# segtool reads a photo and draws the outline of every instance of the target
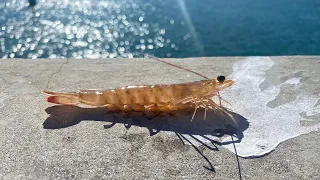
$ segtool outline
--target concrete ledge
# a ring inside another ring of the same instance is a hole
[[[188,114],[179,116],[176,122],[174,117],[164,116],[151,120],[145,119],[139,115],[128,118],[115,114],[109,114],[100,108],[85,108],[69,106],[55,106],[46,102],[42,90],[63,91],[74,91],[84,89],[108,89],[131,85],[163,84],[180,83],[201,80],[201,77],[149,59],[86,59],[82,60],[68,59],[41,59],[35,60],[13,59],[1,59],[0,64],[0,142],[1,146],[0,157],[0,179],[181,179],[239,179],[239,167],[235,156],[232,152],[233,145],[226,136],[216,139],[205,139],[211,130],[221,130],[221,118],[214,114],[209,114],[211,118],[205,122],[198,120],[193,124],[187,121]],[[244,157],[263,156],[259,158],[239,158],[242,177],[246,179],[320,179],[320,147],[319,136],[320,110],[319,106],[320,88],[320,57],[306,56],[282,57],[219,57],[175,59],[166,60],[213,78],[222,74],[236,80],[237,84],[222,93],[222,97],[232,104],[231,108],[243,126],[237,133],[240,143],[235,143],[239,154]]]

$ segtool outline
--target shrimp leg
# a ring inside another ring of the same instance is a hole
[[[180,103],[185,104],[189,102],[191,102],[195,105],[195,109],[192,117],[191,120],[191,122],[194,118],[198,108],[204,108],[205,112],[204,113],[204,121],[206,118],[206,112],[209,108],[208,105],[211,105],[207,103],[207,105],[204,100],[203,102],[203,98],[188,97],[180,101]],[[201,105],[197,104],[200,103],[201,103]]]
[[[205,99],[206,102],[212,106],[212,108],[215,108],[222,111],[222,112],[226,114],[227,114],[235,123],[236,121],[233,116],[233,115],[228,112],[213,101],[214,100],[209,99]]]
[[[220,106],[213,101],[212,99],[208,98],[202,98],[188,97],[178,102],[184,104],[192,102],[195,106],[195,110],[193,115],[191,121],[193,120],[195,115],[198,108],[204,108],[205,110],[204,119],[206,119],[206,110],[210,109],[215,110],[219,110],[224,113],[228,115],[233,121],[235,121],[234,117],[228,112]],[[225,100],[221,98],[224,102]],[[201,105],[197,104],[200,103],[201,103]]]
[[[150,120],[160,115],[161,113],[161,111],[158,111],[158,107],[157,104],[149,104],[151,105],[145,105],[144,107],[145,109],[145,113],[148,119]]]

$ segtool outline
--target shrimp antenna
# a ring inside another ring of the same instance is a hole
[[[145,54],[145,57],[148,57],[163,63],[176,67],[180,69],[182,69],[195,74],[202,77],[206,79],[211,79],[199,73],[193,71],[189,69],[187,69],[183,67],[167,62],[155,57],[148,54]]]

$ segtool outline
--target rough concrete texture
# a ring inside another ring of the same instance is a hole
[[[116,114],[110,114],[100,108],[88,108],[68,106],[56,106],[46,102],[42,90],[65,91],[73,91],[83,89],[107,89],[130,85],[163,84],[179,83],[200,80],[198,76],[149,59],[118,59],[86,60],[60,59],[44,60],[2,59],[0,63],[0,141],[1,145],[0,158],[0,179],[239,179],[240,171],[243,179],[320,179],[320,152],[319,131],[313,132],[290,139],[282,143],[273,151],[269,154],[259,158],[239,158],[238,163],[235,154],[215,143],[198,146],[182,144],[188,140],[184,135],[164,132],[171,130],[153,127],[153,120],[149,120],[138,114],[132,118]],[[320,95],[319,80],[320,57],[313,57],[297,56],[295,57],[270,57],[275,63],[272,69],[267,70],[267,79],[260,85],[260,89],[279,84],[292,77],[299,77],[304,82],[299,90],[314,95]],[[166,59],[171,62],[196,71],[213,78],[220,74],[228,75],[232,73],[233,64],[244,59],[245,57]],[[285,101],[289,101],[295,93],[284,89],[277,98],[267,106],[275,107]],[[158,125],[170,117],[164,116],[156,119]],[[314,117],[319,120],[319,116]]]

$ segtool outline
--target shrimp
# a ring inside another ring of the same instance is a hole
[[[194,109],[194,112],[191,121],[193,120],[198,108],[204,108],[205,112],[204,119],[206,119],[206,110],[216,110],[224,112],[232,118],[232,115],[225,111],[221,104],[221,98],[218,92],[229,87],[235,82],[232,80],[226,80],[224,76],[219,76],[215,79],[210,79],[198,73],[192,71],[156,58],[152,58],[158,61],[189,71],[205,78],[205,80],[179,84],[161,85],[125,86],[121,88],[106,90],[83,90],[76,92],[63,93],[46,91],[43,92],[50,95],[47,99],[48,102],[56,104],[73,105],[83,104],[98,107],[106,107],[110,111],[117,111],[130,112],[134,111],[139,112],[154,112],[158,113],[165,112],[172,112],[180,110]],[[220,100],[220,106],[211,99],[214,96],[218,96]]]

